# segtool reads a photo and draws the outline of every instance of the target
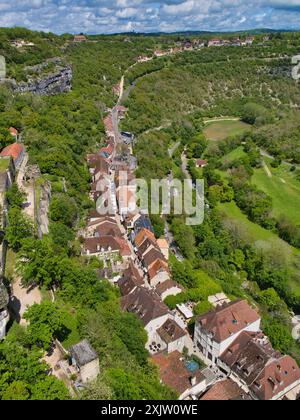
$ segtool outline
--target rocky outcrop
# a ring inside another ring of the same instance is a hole
[[[2,310],[6,308],[8,304],[9,299],[8,294],[6,288],[2,282],[2,280],[0,280],[0,310]]]
[[[6,288],[2,282],[1,278],[0,281],[0,340],[1,340],[5,337],[6,333],[6,327],[9,321],[9,314],[7,310],[7,306],[9,301],[9,297]]]
[[[268,75],[269,75],[272,77],[277,77],[292,78],[292,67],[290,63],[279,63],[281,64],[271,67],[270,66],[267,70]]]
[[[17,85],[16,91],[20,93],[30,93],[41,96],[49,96],[54,95],[65,92],[69,92],[72,87],[72,79],[73,75],[71,65],[63,68],[57,72],[46,76],[45,78],[27,83],[21,83]]]

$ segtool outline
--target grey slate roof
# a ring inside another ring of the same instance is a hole
[[[81,367],[97,359],[98,357],[97,353],[95,351],[91,346],[87,340],[84,340],[79,343],[75,345],[73,345],[70,349],[70,353],[72,357],[76,360],[77,365]]]

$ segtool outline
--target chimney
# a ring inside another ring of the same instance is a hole
[[[197,380],[196,376],[192,376],[190,379],[190,380],[192,387],[196,386],[197,382]]]

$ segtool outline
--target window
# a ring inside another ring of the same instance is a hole
[[[199,349],[202,354],[204,349],[203,347],[198,341],[197,346]]]

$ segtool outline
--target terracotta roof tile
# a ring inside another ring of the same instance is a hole
[[[128,268],[124,271],[122,278],[118,281],[118,285],[120,289],[122,296],[125,296],[131,293],[135,288],[139,286],[143,286],[144,284],[143,280],[138,270],[135,266],[132,261],[131,261]]]
[[[217,400],[222,401],[227,400],[225,401],[232,400],[251,400],[250,396],[243,391],[237,384],[230,379],[226,379],[226,380],[219,382],[212,386],[212,388],[203,395],[199,400],[206,401]]]
[[[123,311],[127,311],[136,314],[141,320],[145,327],[153,320],[161,317],[168,314],[169,310],[167,306],[163,303],[158,295],[153,291],[147,289],[143,287],[137,287],[134,292],[128,295],[121,298],[121,307]]]
[[[13,160],[16,161],[24,151],[24,146],[18,143],[14,143],[10,145],[3,149],[0,155],[1,156],[12,156]]]
[[[135,243],[138,248],[141,244],[142,244],[144,240],[148,238],[149,239],[154,241],[156,240],[155,236],[152,232],[147,229],[143,228],[138,233],[135,238]]]
[[[186,368],[183,357],[179,351],[175,351],[169,354],[160,354],[152,356],[151,359],[159,368],[160,377],[163,383],[176,391],[180,395],[186,391],[192,388],[191,381],[191,377],[194,375]],[[196,374],[197,383],[201,382],[206,379],[199,370]]]
[[[187,332],[178,325],[175,320],[171,319],[169,319],[157,330],[157,334],[161,337],[164,342],[168,344],[178,340],[183,337],[187,336]]]
[[[153,279],[159,272],[163,272],[170,273],[168,265],[165,260],[159,259],[155,261],[155,262],[151,267],[148,272],[150,279]]]
[[[289,356],[283,356],[278,352],[272,348],[271,344],[268,338],[262,333],[242,332],[239,336],[221,356],[221,360],[235,372],[248,386],[257,397],[262,400],[267,400],[271,399],[300,379],[300,370],[296,362]]]
[[[155,290],[160,296],[165,292],[170,289],[175,288],[177,288],[182,291],[184,290],[178,283],[170,279],[158,285]]]
[[[201,316],[197,318],[197,321],[200,325],[202,329],[208,333],[213,335],[215,341],[219,342],[219,343],[225,340],[231,336],[241,331],[251,324],[260,319],[260,315],[253,309],[249,305],[245,300],[239,300],[237,301],[228,303],[219,307],[215,310]]]

